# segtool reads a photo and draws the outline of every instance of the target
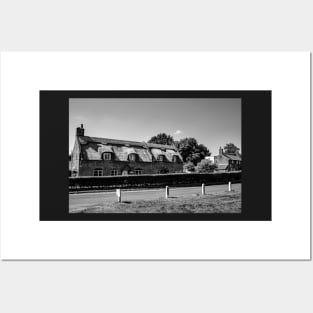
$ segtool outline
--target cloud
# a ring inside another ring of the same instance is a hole
[[[182,134],[182,131],[180,130],[176,130],[174,133],[174,135],[178,135]]]

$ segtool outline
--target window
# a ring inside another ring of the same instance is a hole
[[[112,169],[111,172],[111,176],[117,176],[118,174],[118,170],[116,169]]]
[[[143,171],[142,169],[136,169],[135,172],[136,175],[142,175]]]
[[[136,161],[137,159],[137,155],[133,153],[134,154],[130,154],[129,156],[129,160],[132,161]]]
[[[111,153],[110,152],[107,152],[103,153],[103,160],[111,160]]]
[[[178,161],[179,163],[179,157],[175,155],[173,158],[173,162],[177,163]]]
[[[164,155],[159,155],[158,157],[158,161],[164,162],[165,160]]]
[[[94,169],[93,173],[95,177],[96,176],[103,176],[103,169],[99,169],[98,167],[98,169]]]

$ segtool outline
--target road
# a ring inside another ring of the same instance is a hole
[[[93,205],[99,205],[103,204],[103,201],[117,201],[116,191],[110,192],[81,193],[77,194],[69,194],[69,208],[70,212],[75,212],[76,210],[80,210]],[[150,200],[153,200],[165,197],[165,189],[161,189],[153,190],[146,189],[144,190],[122,191],[122,201]],[[197,187],[188,187],[170,188],[170,197],[191,197],[196,194],[201,194],[201,186]],[[228,190],[228,185],[214,185],[210,186],[205,186],[206,194],[223,192]],[[241,183],[237,184],[232,184],[232,189],[236,191],[241,191]]]

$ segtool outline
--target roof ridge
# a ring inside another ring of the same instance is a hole
[[[105,138],[101,137],[85,136],[78,136],[85,140],[91,139],[93,141],[102,143],[101,142],[101,141],[114,142],[124,143],[137,144],[143,145],[146,143],[144,142],[135,141],[119,139]]]
[[[177,147],[174,145],[167,145],[155,143],[147,143],[148,147],[155,147],[160,146],[164,147],[173,148],[177,150]]]
[[[79,136],[82,140],[89,141],[91,140],[92,141],[101,143],[101,141],[106,141],[109,143],[114,143],[129,144],[138,145],[146,147],[161,147],[171,149],[175,149],[173,150],[178,151],[177,147],[173,144],[174,145],[166,145],[160,144],[150,143],[143,141],[136,141],[119,139],[107,138],[100,137],[86,136]]]

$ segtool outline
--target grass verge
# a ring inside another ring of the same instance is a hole
[[[190,214],[199,213],[241,213],[241,192],[237,191],[232,192],[226,192],[201,196],[197,194],[190,197],[171,198],[167,199],[162,198],[155,200],[146,200],[126,201],[121,203],[109,201],[102,204],[89,206],[74,213],[192,213]]]

